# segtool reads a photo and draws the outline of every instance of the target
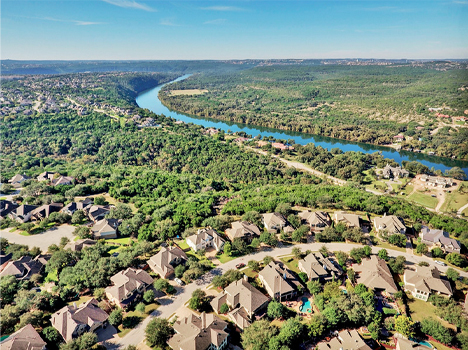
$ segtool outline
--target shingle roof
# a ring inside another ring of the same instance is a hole
[[[402,230],[406,230],[406,226],[404,224],[403,219],[400,218],[394,215],[387,215],[389,216],[377,217],[374,219],[374,223],[376,228],[380,228],[387,231],[391,234],[396,233],[401,233]]]
[[[99,239],[100,237],[104,238],[107,236],[112,235],[112,236],[116,234],[116,231],[118,227],[119,223],[117,219],[106,219],[106,218],[96,222],[96,223],[91,229],[91,231],[95,238]]]
[[[4,218],[4,217],[8,216],[8,214],[14,211],[18,208],[18,205],[17,204],[7,200],[0,200],[0,217]]]
[[[330,225],[330,221],[329,216],[327,212],[319,211],[312,212],[308,211],[304,211],[300,213],[299,214],[299,218],[300,217],[304,220],[310,225],[317,225],[321,224],[325,226],[329,226]]]
[[[6,339],[0,342],[0,348],[3,350],[41,350],[45,348],[46,344],[31,324],[29,324],[12,334]]]
[[[151,269],[162,276],[164,278],[167,274],[171,274],[174,270],[174,266],[170,264],[175,258],[187,259],[187,255],[178,247],[173,246],[167,248],[163,246],[158,253],[151,257],[148,263]]]
[[[441,278],[439,270],[434,266],[425,267],[423,266],[417,266],[415,271],[410,270],[406,270],[404,277],[405,282],[414,285],[416,289],[424,291],[429,293],[432,291],[440,292],[448,295],[452,295],[452,289],[449,281]]]
[[[109,293],[116,299],[120,301],[127,299],[128,295],[133,292],[143,284],[149,285],[153,283],[153,279],[148,273],[144,271],[131,268],[127,268],[126,270],[118,272],[118,273],[111,277],[111,279],[113,286],[108,287],[105,289],[107,293]]]
[[[274,226],[279,227],[285,226],[287,224],[287,220],[286,219],[282,214],[274,212],[275,213],[268,213],[262,214],[264,224],[270,227]]]
[[[72,241],[68,243],[64,246],[64,249],[70,249],[73,251],[80,251],[84,248],[86,248],[96,244],[98,242],[90,239],[79,239],[81,240],[73,241]]]
[[[214,240],[217,247],[218,247],[224,243],[225,241],[224,239],[220,237],[216,230],[209,228],[211,229],[203,229],[198,231],[197,234],[192,235],[186,238],[190,241],[195,245],[199,244],[203,241],[210,240]]]
[[[357,282],[362,283],[369,288],[386,290],[388,292],[392,293],[396,293],[398,290],[391,273],[385,261],[374,255],[371,255],[370,259],[364,259],[360,265],[354,264],[353,263],[352,267],[358,275]]]
[[[236,238],[252,237],[259,236],[260,234],[260,229],[255,225],[248,222],[242,221],[237,221],[231,223],[232,228],[226,230],[226,233],[231,240],[233,240]]]
[[[322,342],[318,344],[318,350],[340,350],[338,349],[347,350],[372,350],[364,341],[356,330],[345,330],[338,333],[338,337],[334,338],[327,342]]]
[[[342,273],[341,269],[328,258],[325,258],[322,254],[318,252],[319,253],[311,253],[297,263],[300,270],[306,273],[309,279],[324,278],[337,274],[338,276]]]
[[[336,222],[339,223],[343,223],[350,227],[355,227],[359,228],[360,226],[360,218],[359,216],[355,214],[350,214],[345,212],[337,211],[339,212],[335,212],[334,217]]]
[[[282,263],[277,263],[273,261],[268,264],[258,275],[263,278],[265,282],[273,292],[274,294],[279,293],[283,294],[295,291],[297,287],[300,283],[290,270],[285,267]]]
[[[41,260],[37,258],[33,259],[29,256],[24,256],[19,259],[14,261],[9,261],[5,267],[0,273],[0,277],[5,276],[12,275],[21,280],[28,279],[34,274],[39,273],[42,269],[44,264]]]

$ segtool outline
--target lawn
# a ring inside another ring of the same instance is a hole
[[[463,193],[458,190],[451,193],[447,193],[446,195],[446,199],[441,209],[445,212],[455,212],[463,206],[467,204],[468,202],[468,195],[467,193]],[[462,182],[465,183],[467,182]]]
[[[135,310],[127,312],[125,312],[124,317],[124,321],[127,317],[129,320],[129,327],[125,329],[123,325],[119,325],[117,335],[121,338],[127,334],[140,323],[155,310],[160,306],[156,302],[146,305],[144,314]]]
[[[235,256],[230,256],[224,253],[215,257],[223,264],[232,260],[236,258]]]
[[[69,305],[73,305],[75,302],[77,306],[78,306],[83,303],[88,301],[89,300],[93,298],[90,296],[83,296],[81,297],[77,300],[73,300],[67,303]]]
[[[286,256],[288,257],[283,257],[279,259],[291,270],[298,274],[301,272],[298,267],[298,261],[295,257],[291,256]]]
[[[186,251],[184,250],[190,249],[190,248],[186,242],[185,240],[177,240],[173,241],[183,250]]]
[[[428,318],[428,317],[432,317],[436,319],[441,322],[444,326],[455,330],[456,331],[455,327],[446,321],[435,315],[436,307],[429,302],[427,302],[408,296],[408,304],[411,318],[415,321],[421,321]]]
[[[408,199],[409,200],[429,208],[433,208],[437,207],[438,199],[422,193],[416,192],[409,196]]]

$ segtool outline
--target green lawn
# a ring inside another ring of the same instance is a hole
[[[415,298],[409,295],[408,300],[408,304],[411,318],[415,321],[421,321],[429,317],[433,317],[442,323],[446,327],[456,330],[455,327],[446,321],[435,315],[436,307],[429,302],[426,302]]]
[[[451,193],[447,193],[446,195],[446,199],[444,203],[441,208],[442,211],[447,212],[454,212],[459,211],[457,210],[468,203],[468,195],[467,193],[463,193],[457,190]],[[464,183],[468,187],[468,182],[465,181]]]
[[[429,208],[433,208],[437,207],[438,199],[422,193],[416,192],[409,196],[408,199],[409,200]]]
[[[77,300],[73,300],[67,303],[69,305],[73,305],[73,303],[76,303],[77,307],[78,306],[83,303],[93,298],[90,296],[83,296],[81,297]]]
[[[20,235],[25,236],[31,236],[31,234],[29,234],[29,233],[25,231],[21,231],[20,234]]]
[[[298,261],[295,257],[291,256],[286,256],[288,257],[283,257],[279,259],[291,270],[298,274],[301,272],[298,267]]]
[[[173,241],[183,250],[190,249],[190,248],[186,242],[185,240],[175,240],[177,241]]]
[[[121,338],[125,336],[127,334],[140,323],[155,310],[159,307],[158,303],[155,302],[150,304],[146,305],[144,313],[139,312],[134,310],[133,311],[125,312],[124,315],[124,319],[127,318],[131,318],[132,322],[131,321],[131,326],[128,328],[124,328],[122,324],[117,328],[118,332],[117,335]]]
[[[227,254],[224,253],[218,256],[216,256],[219,261],[223,264],[232,260],[236,258],[237,257],[227,255]]]
[[[104,242],[109,243],[111,244],[114,243],[125,245],[131,244],[130,243],[132,239],[129,237],[123,237],[121,238],[113,239],[109,239]]]

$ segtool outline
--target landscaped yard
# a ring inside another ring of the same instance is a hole
[[[286,256],[288,257],[283,257],[279,259],[291,270],[298,274],[301,272],[298,267],[298,261],[295,257],[291,256]]]
[[[55,270],[48,273],[44,280],[46,282],[50,282],[55,281],[53,282],[58,282],[57,270],[55,268]]]
[[[433,317],[442,323],[446,327],[454,329],[456,331],[455,327],[446,321],[438,317],[435,312],[437,308],[430,303],[431,302],[427,302],[408,296],[408,304],[411,318],[415,321],[421,321],[429,317]]]
[[[232,260],[236,258],[235,256],[230,256],[224,253],[218,256],[217,257],[218,260],[223,264]]]
[[[135,310],[124,313],[124,320],[128,317],[129,327],[125,329],[123,325],[119,325],[117,335],[122,338],[134,328],[148,316],[155,310],[160,306],[156,302],[146,305],[144,314]]]
[[[93,298],[90,296],[83,296],[81,297],[77,300],[73,300],[67,303],[69,305],[73,305],[75,302],[77,307],[78,306],[83,303],[88,301],[89,300]]]
[[[438,200],[436,197],[432,197],[431,195],[427,195],[419,192],[414,193],[408,197],[408,200],[412,201],[416,203],[424,206],[430,208],[434,208],[437,206]]]
[[[175,240],[174,242],[183,250],[190,249],[190,248],[186,242],[185,240]]]

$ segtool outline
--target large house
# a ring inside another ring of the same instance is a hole
[[[267,307],[269,300],[270,299],[250,284],[245,276],[243,279],[233,282],[227,287],[225,288],[224,292],[219,294],[211,301],[211,305],[215,311],[215,312],[220,313],[220,309],[223,304],[227,304],[231,309],[228,315],[237,326],[241,329],[248,327],[251,323],[255,314],[258,314]]]
[[[409,176],[409,172],[405,169],[404,169],[399,166],[395,167],[391,167],[388,163],[383,169],[382,174],[384,178],[394,178],[398,179],[399,178],[407,177]]]
[[[65,185],[72,185],[74,180],[74,178],[69,176],[59,176],[58,178],[54,178],[51,180],[51,184],[52,186]]]
[[[136,301],[140,299],[142,295],[153,282],[153,278],[146,272],[140,269],[127,268],[126,270],[118,272],[118,273],[111,277],[112,286],[107,287],[105,290],[108,300],[113,304],[124,309],[131,305]]]
[[[187,255],[178,247],[173,246],[171,247],[162,247],[160,251],[148,260],[148,265],[153,271],[161,276],[161,278],[167,278],[173,274],[175,266],[187,260]]]
[[[106,239],[117,238],[117,231],[119,223],[120,222],[116,219],[106,219],[106,218],[96,222],[93,227],[92,225],[91,232],[92,236],[96,239]]]
[[[206,228],[202,229],[199,229],[196,234],[190,236],[185,239],[189,247],[196,251],[205,249],[209,247],[213,247],[217,251],[222,250],[224,245],[225,241],[214,229],[210,228]]]
[[[450,178],[439,177],[424,175],[422,175],[420,179],[421,181],[426,183],[428,185],[434,187],[444,188],[449,187],[453,185],[453,180]]]
[[[324,257],[321,253],[317,252],[318,253],[310,253],[303,259],[298,262],[298,267],[300,271],[306,273],[309,280],[329,281],[340,277],[343,272],[340,266],[332,259]]]
[[[174,323],[173,327],[176,333],[174,336],[169,339],[168,344],[173,350],[223,350],[228,347],[229,335],[226,331],[227,329],[228,323],[222,320],[215,315],[211,314],[205,314],[204,312],[198,317],[192,314],[179,321],[179,320]]]
[[[28,324],[12,334],[5,339],[0,342],[0,348],[3,350],[46,350],[46,344],[31,324]]]
[[[63,207],[61,211],[70,215],[73,215],[75,211],[81,210],[86,211],[90,209],[93,204],[93,200],[88,198],[83,201],[79,202],[72,202]]]
[[[449,281],[441,277],[438,269],[434,266],[425,267],[423,266],[416,266],[416,270],[406,270],[404,274],[404,289],[410,291],[414,297],[422,300],[427,301],[430,294],[436,294],[449,297],[453,295],[451,286]]]
[[[14,176],[9,180],[8,181],[13,187],[18,188],[22,186],[21,183],[27,180],[31,178],[27,176],[23,174],[23,175],[18,174]]]
[[[17,204],[7,200],[0,200],[0,218],[6,218],[11,212],[16,211],[16,210],[19,206]]]
[[[20,206],[10,212],[8,216],[13,220],[23,223],[28,222],[31,218],[33,211],[39,206],[32,205],[28,205],[24,204]]]
[[[54,177],[56,173],[54,172],[49,172],[47,171],[42,173],[37,177],[38,182],[39,181],[51,181]]]
[[[88,248],[96,244],[97,243],[95,240],[89,239],[80,239],[76,241],[71,241],[64,246],[63,250],[69,249],[73,251],[80,251],[85,248]]]
[[[311,231],[316,232],[322,231],[327,227],[331,226],[331,220],[328,213],[327,212],[319,211],[312,212],[308,211],[304,211],[300,213],[299,212],[299,217],[306,222],[310,226],[311,230]]]
[[[88,215],[90,219],[94,222],[104,219],[106,215],[110,212],[110,206],[108,205],[102,206],[104,205],[93,205],[89,208],[88,213]]]
[[[19,280],[29,280],[33,274],[37,274],[42,272],[45,264],[47,263],[47,259],[43,255],[39,255],[33,259],[31,256],[24,256],[16,260],[12,261],[8,261],[4,268],[0,271],[0,277],[5,276],[11,275],[15,276]]]
[[[260,271],[258,276],[264,288],[273,299],[281,301],[291,299],[297,295],[297,288],[301,285],[293,273],[286,267],[282,263],[278,263],[273,261],[268,264],[262,271]]]
[[[46,204],[39,207],[33,210],[31,214],[31,220],[35,220],[39,221],[49,217],[53,212],[58,212],[62,209],[63,205],[62,203],[53,203],[49,204]]]
[[[363,283],[366,287],[371,288],[377,291],[385,291],[391,294],[398,292],[398,290],[393,278],[392,274],[384,260],[374,255],[371,255],[370,259],[364,259],[360,265],[356,264],[351,265],[353,269],[357,275],[357,283]]]
[[[449,253],[453,252],[460,253],[461,249],[461,246],[459,241],[455,239],[450,238],[448,233],[442,230],[430,229],[426,226],[423,226],[420,233],[419,237],[421,238],[421,242],[427,245],[431,250],[436,247],[441,248],[445,253]]]
[[[328,341],[319,343],[317,347],[318,350],[371,350],[372,348],[367,345],[356,330],[344,330],[338,333],[338,337],[333,338]]]
[[[265,227],[268,231],[271,231],[276,233],[282,230],[286,227],[288,226],[288,224],[287,220],[282,214],[278,213],[274,212],[276,213],[270,213],[262,214],[262,217],[263,223]]]
[[[96,299],[93,298],[83,303],[77,307],[75,303],[64,307],[51,316],[51,322],[53,327],[62,335],[63,339],[67,342],[79,336],[85,332],[92,332],[101,327],[105,327],[108,319],[108,314],[98,307],[98,303]]]
[[[251,242],[253,238],[258,238],[261,232],[259,228],[254,224],[248,222],[242,221],[231,222],[231,228],[226,230],[225,232],[229,239],[232,241],[237,238],[241,239],[248,242]]]
[[[347,212],[338,211],[334,213],[333,218],[333,219],[336,224],[340,224],[341,223],[345,225],[346,227],[351,228],[361,228],[361,219],[359,215],[346,213]]]
[[[402,218],[398,217],[394,215],[385,215],[382,217],[376,217],[374,220],[374,227],[378,233],[384,231],[391,235],[394,234],[406,234],[406,227]]]

